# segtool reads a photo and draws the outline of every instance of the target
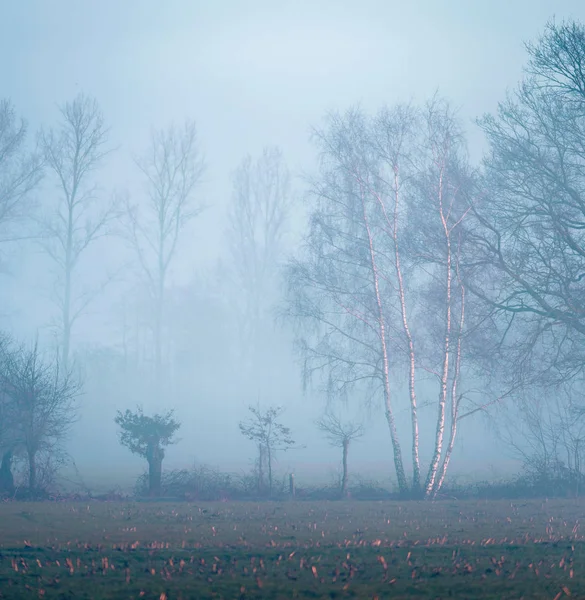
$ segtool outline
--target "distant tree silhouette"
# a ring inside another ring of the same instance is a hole
[[[347,496],[348,472],[348,452],[351,441],[363,436],[364,434],[364,428],[360,423],[350,422],[342,422],[337,415],[328,412],[319,419],[316,424],[320,431],[324,433],[331,445],[342,448],[342,466],[343,470],[340,491],[342,497]]]
[[[239,426],[243,435],[258,444],[259,454],[259,484],[262,485],[264,459],[266,459],[268,468],[269,493],[271,496],[273,489],[273,472],[272,463],[275,450],[285,450],[295,444],[294,440],[291,438],[290,429],[277,421],[284,409],[280,407],[269,407],[263,410],[259,405],[248,407],[252,417],[247,421],[240,422]]]
[[[138,407],[136,413],[126,409],[125,413],[118,411],[115,421],[120,427],[120,443],[125,446],[133,453],[146,458],[149,466],[149,495],[154,496],[160,495],[161,487],[162,465],[165,454],[164,447],[176,443],[174,435],[180,427],[180,423],[174,419],[172,410],[164,414],[156,414],[151,417],[144,414],[142,408]]]

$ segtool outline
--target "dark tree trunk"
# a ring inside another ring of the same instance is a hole
[[[264,488],[264,476],[265,454],[265,449],[264,445],[260,443],[258,447],[259,451],[258,464],[258,483],[257,481],[258,489],[258,494],[262,495]]]
[[[36,466],[35,453],[28,451],[29,475],[29,490],[33,492],[36,488],[37,482],[37,471]]]
[[[269,495],[272,496],[273,488],[273,484],[272,461],[272,455],[271,448],[270,446],[266,446],[267,457],[268,463],[268,468],[269,490]]]
[[[4,452],[0,466],[0,492],[5,492],[12,493],[14,490],[14,481],[12,471],[12,465],[13,451],[9,450]]]
[[[347,495],[348,473],[348,455],[349,441],[344,439],[342,447],[343,452],[342,459],[342,469],[343,469],[341,485],[341,490],[340,490],[342,498],[345,498]]]
[[[149,466],[149,495],[152,497],[159,497],[161,492],[162,468],[162,464],[164,456],[162,449],[155,447],[149,450],[147,458]]]

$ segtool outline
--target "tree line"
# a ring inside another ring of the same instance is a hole
[[[266,149],[257,162],[248,156],[233,175],[233,193],[228,222],[228,259],[217,272],[238,291],[232,297],[243,361],[256,359],[255,374],[259,377],[257,348],[271,346],[263,328],[275,306],[278,318],[292,329],[305,383],[315,386],[334,403],[354,396],[381,402],[391,444],[391,458],[398,489],[404,496],[434,498],[444,486],[461,424],[474,415],[515,405],[523,423],[507,440],[520,449],[536,439],[535,454],[549,465],[562,465],[580,477],[583,358],[585,246],[585,27],[576,21],[550,22],[538,40],[526,44],[527,60],[522,80],[499,104],[496,112],[478,119],[488,147],[478,166],[469,160],[463,123],[449,101],[438,94],[425,103],[387,106],[371,114],[358,107],[330,114],[312,134],[320,163],[306,187],[303,205],[309,217],[302,245],[289,253],[284,244],[289,217],[297,205],[283,155],[278,149]],[[133,251],[150,307],[148,326],[156,396],[161,397],[167,384],[169,271],[185,228],[204,208],[196,192],[205,167],[194,123],[153,133],[148,151],[135,161],[145,183],[146,201],[133,204],[128,197],[103,200],[92,181],[111,147],[97,101],[81,96],[62,107],[60,127],[39,133],[36,151],[25,153],[26,127],[8,101],[0,104],[0,220],[6,241],[20,237],[32,193],[44,176],[52,176],[60,191],[52,212],[42,218],[38,238],[57,267],[55,300],[60,314],[59,374],[54,381],[69,381],[72,329],[95,295],[96,289],[80,290],[77,274],[82,253],[102,235],[121,235]],[[165,446],[180,426],[169,413],[148,417],[141,412],[118,412],[122,443],[148,459],[157,488]],[[240,425],[242,433],[257,443],[259,471],[266,470],[272,488],[272,449],[293,445],[289,430],[278,422],[279,409],[252,407],[252,419]],[[351,440],[364,434],[360,423],[342,425],[335,411],[328,411],[318,425],[343,448],[343,492],[347,485],[347,449]],[[409,431],[400,430],[396,415],[405,406],[410,416]]]

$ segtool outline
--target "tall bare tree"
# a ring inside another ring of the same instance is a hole
[[[340,490],[341,497],[347,496],[348,476],[348,461],[349,447],[352,441],[358,439],[364,435],[364,429],[362,424],[354,421],[342,421],[334,412],[328,411],[316,422],[318,429],[324,433],[331,445],[341,447],[342,449],[342,476]]]
[[[436,98],[422,111],[409,106],[382,111],[373,120],[356,109],[330,118],[328,129],[315,133],[322,152],[320,177],[314,183],[310,229],[302,257],[288,267],[288,315],[300,325],[299,340],[307,377],[316,371],[324,374],[328,391],[335,395],[344,394],[356,384],[369,383],[374,394],[381,393],[393,448],[395,470],[400,492],[433,497],[443,483],[455,439],[459,405],[457,386],[460,378],[464,293],[457,271],[460,252],[458,230],[466,214],[466,198],[459,191],[466,186],[464,154],[458,124],[448,104]],[[419,422],[416,375],[420,369],[436,374],[439,387],[432,459],[421,491],[419,448]],[[396,417],[396,397],[405,386],[409,390],[408,399],[412,425],[412,486],[407,481]],[[424,284],[440,299],[441,311],[427,314],[433,328],[443,331],[438,339],[428,334],[428,327],[413,327],[425,309],[416,300]],[[444,445],[446,415],[453,419],[446,449]],[[408,380],[398,378],[403,364],[407,364]],[[413,244],[413,236],[423,242]],[[451,411],[446,410],[451,399]]]
[[[165,291],[172,262],[176,255],[180,237],[188,223],[202,211],[203,207],[196,199],[195,191],[204,171],[204,163],[198,144],[195,122],[186,121],[182,128],[171,127],[166,131],[152,131],[149,151],[135,162],[145,178],[148,202],[136,205],[127,204],[130,240],[139,262],[140,268],[148,286],[153,304],[153,330],[155,371],[158,395],[160,396],[163,376],[163,336],[165,312]]]
[[[59,194],[57,203],[44,223],[44,247],[58,269],[58,278],[56,284],[56,299],[60,312],[61,348],[61,359],[63,367],[67,370],[71,349],[71,338],[74,325],[95,296],[96,289],[80,289],[77,273],[82,255],[93,242],[108,233],[107,225],[115,215],[115,204],[103,201],[98,194],[98,186],[92,182],[92,177],[108,151],[106,147],[108,134],[101,111],[95,99],[79,94],[73,101],[65,103],[60,109],[61,121],[57,129],[41,132],[40,141],[46,163],[56,179]]]
[[[266,322],[266,312],[274,301],[274,295],[277,271],[283,258],[284,241],[292,200],[290,185],[290,174],[280,149],[276,147],[267,147],[255,162],[250,155],[245,157],[233,176],[233,193],[228,215],[228,240],[230,255],[230,275],[236,291],[234,295],[240,333],[241,347],[245,357],[253,358],[254,354],[250,349],[257,349],[261,324]]]

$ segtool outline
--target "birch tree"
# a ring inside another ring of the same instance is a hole
[[[62,366],[67,370],[71,349],[71,338],[74,325],[94,298],[99,289],[80,286],[79,268],[81,258],[89,246],[108,233],[108,223],[116,216],[115,203],[104,202],[99,193],[98,185],[93,183],[95,174],[107,152],[108,131],[105,126],[103,116],[96,100],[79,94],[73,101],[65,104],[60,108],[61,122],[56,129],[41,132],[40,141],[46,164],[56,180],[58,199],[54,207],[43,223],[43,246],[57,269],[57,280],[55,286],[56,300],[60,313],[59,321]]]
[[[127,208],[130,241],[150,293],[153,307],[153,346],[157,395],[161,395],[163,375],[163,356],[165,313],[165,292],[172,263],[176,256],[180,238],[186,227],[202,210],[203,206],[197,200],[196,189],[204,171],[204,162],[199,149],[195,123],[187,121],[181,129],[172,127],[165,131],[152,131],[149,149],[143,157],[136,160],[136,164],[145,179],[147,202],[135,205],[128,203]]]
[[[373,120],[357,110],[330,117],[328,129],[315,133],[322,153],[320,176],[312,183],[313,201],[309,232],[301,257],[288,266],[288,304],[286,313],[300,325],[298,339],[306,377],[318,372],[324,376],[327,391],[335,396],[347,394],[355,385],[367,383],[373,395],[380,393],[389,430],[398,485],[400,493],[432,497],[441,489],[456,436],[456,425],[450,425],[448,446],[444,445],[447,404],[451,402],[450,418],[457,423],[459,406],[457,387],[461,372],[461,345],[463,337],[464,291],[457,270],[459,251],[457,231],[466,214],[459,191],[465,183],[461,142],[456,120],[446,103],[436,99],[423,110],[403,106],[381,111]],[[433,451],[423,485],[421,479],[417,374],[421,369],[436,374],[439,390]],[[442,312],[434,314],[434,328],[442,328],[441,341],[425,340],[426,328],[414,328],[424,310],[416,300],[418,294],[413,288],[422,278],[441,298]],[[408,389],[408,405],[411,417],[412,483],[408,483],[396,418],[397,402],[404,388]],[[435,246],[431,254],[420,254],[411,237],[422,235],[421,226],[425,225]],[[424,212],[416,227],[406,217]],[[403,366],[408,367],[406,381],[399,376]],[[410,264],[404,266],[405,254]]]
[[[436,497],[444,482],[455,444],[459,420],[471,413],[460,413],[462,395],[459,389],[461,375],[467,299],[460,266],[461,256],[466,251],[464,225],[469,213],[470,200],[469,193],[473,188],[473,178],[467,166],[463,137],[458,120],[448,102],[435,96],[419,115],[420,136],[412,147],[412,179],[403,186],[404,220],[400,219],[400,199],[396,192],[400,184],[396,179],[393,188],[395,193],[393,231],[396,273],[404,336],[408,347],[409,387],[412,410],[416,409],[415,376],[417,369],[433,375],[439,387],[433,449],[423,488],[424,497]],[[404,247],[412,289],[409,297],[406,292],[398,251],[400,223],[403,228]],[[412,328],[407,321],[406,306],[410,305]],[[417,441],[417,433],[413,419],[413,440]],[[412,330],[417,340],[416,353]],[[418,303],[412,299],[418,295]]]

